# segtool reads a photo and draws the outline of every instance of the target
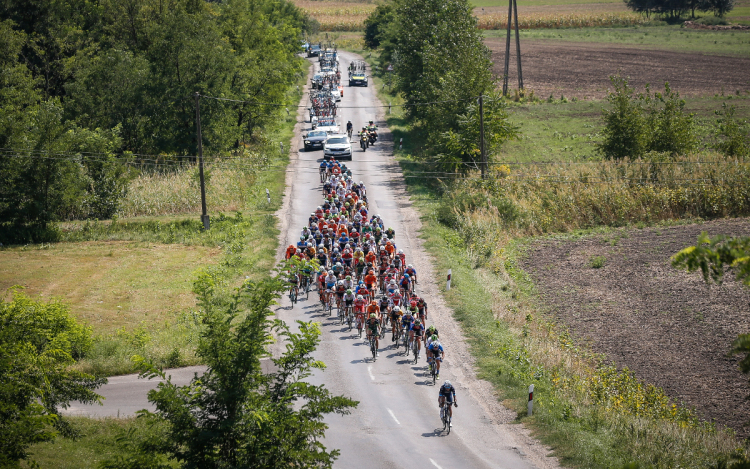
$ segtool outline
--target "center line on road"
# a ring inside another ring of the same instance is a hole
[[[400,423],[391,409],[387,409],[391,416],[398,425],[400,425]],[[434,462],[433,463],[434,465]]]
[[[432,464],[438,469],[442,469],[441,466],[438,465],[434,460],[430,458],[431,459],[429,459]]]
[[[372,366],[370,365],[368,365],[368,372],[371,379],[371,380],[375,380],[375,378],[372,372]]]

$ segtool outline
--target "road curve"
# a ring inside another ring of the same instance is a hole
[[[538,458],[528,458],[517,438],[499,426],[451,370],[456,361],[455,356],[451,359],[451,342],[442,341],[446,348],[446,361],[441,372],[441,379],[451,379],[457,389],[459,406],[454,413],[454,427],[450,435],[443,435],[437,402],[438,389],[428,378],[424,357],[415,365],[393,349],[389,332],[381,343],[380,357],[373,363],[366,342],[324,314],[313,291],[309,300],[301,299],[293,309],[285,298],[277,312],[278,317],[290,323],[296,320],[321,322],[323,333],[316,357],[326,363],[327,369],[310,379],[316,384],[325,384],[333,393],[345,395],[360,402],[356,410],[349,416],[331,416],[325,420],[330,426],[325,441],[327,446],[340,449],[341,454],[336,467],[360,469],[391,467],[529,468],[539,467]],[[354,179],[366,183],[370,214],[379,214],[387,225],[395,228],[397,246],[405,251],[408,263],[414,263],[419,273],[428,261],[422,251],[415,259],[417,241],[414,220],[405,218],[415,216],[403,191],[403,180],[392,157],[393,141],[383,119],[383,109],[375,94],[374,87],[349,87],[346,82],[338,118],[343,129],[349,119],[357,129],[374,119],[379,127],[379,141],[365,152],[353,144],[353,161],[345,163],[352,169]],[[322,200],[322,192],[317,170],[323,151],[304,152],[300,130],[310,128],[306,123],[298,126],[292,145],[293,153],[287,176],[287,190],[284,207],[280,211],[282,248],[298,241],[300,231]],[[345,72],[350,61],[361,57],[344,52],[339,54],[341,70]],[[434,299],[427,295],[428,305]]]

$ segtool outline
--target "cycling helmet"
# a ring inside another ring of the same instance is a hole
[[[410,277],[409,274],[404,274],[404,278],[407,279],[411,278]]]
[[[401,249],[399,249],[398,252],[398,254],[404,254],[404,251]]]
[[[341,262],[337,262],[336,265],[338,267],[342,266]]]
[[[334,273],[334,271],[333,270],[329,270],[328,273],[329,275],[333,275]]]
[[[306,246],[309,248],[313,247],[312,243],[311,242],[307,242]]]
[[[315,216],[315,215],[314,211],[312,214],[311,212],[311,216]]]
[[[447,386],[445,387],[451,386],[451,382],[449,380],[445,380],[443,386]]]
[[[352,279],[351,275],[347,275],[346,278],[346,280],[350,280]]]
[[[359,300],[363,300],[363,296],[361,295],[357,295],[357,299]]]
[[[431,340],[434,342],[438,341],[438,336],[433,334],[431,337]]]
[[[346,293],[348,294],[352,294],[353,292],[351,288],[349,289],[347,289]]]
[[[290,243],[289,248],[295,248],[295,247],[292,243],[291,245]]]
[[[360,181],[359,184],[362,185],[364,184],[363,181]]]
[[[318,248],[322,248],[320,249],[324,248],[324,245],[323,244],[319,244],[318,247]]]
[[[409,268],[413,268],[413,266],[414,265],[410,264],[406,267]]]
[[[400,312],[400,307],[398,306],[394,306],[393,311],[396,312]]]
[[[370,318],[376,318],[376,313],[371,313],[370,316]]]
[[[342,285],[342,287],[344,283],[343,280],[338,280],[337,285]]]
[[[300,240],[302,241],[306,240],[306,237],[304,236],[300,236]]]
[[[385,251],[385,246],[380,246],[380,251]]]
[[[418,319],[416,319],[415,322],[416,325],[420,325],[421,323],[422,322]]]
[[[390,284],[394,285],[396,284],[396,280],[395,279],[391,279],[390,282]]]
[[[392,242],[389,240],[387,242],[386,240],[386,245],[390,246],[391,244],[392,246]]]

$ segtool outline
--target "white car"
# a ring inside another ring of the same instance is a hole
[[[340,132],[338,123],[334,120],[330,118],[323,117],[318,119],[317,124],[315,128],[317,130],[325,131],[329,134],[339,134]]]
[[[352,148],[348,136],[345,134],[336,134],[334,135],[329,135],[324,144],[324,158],[336,158],[352,160]]]

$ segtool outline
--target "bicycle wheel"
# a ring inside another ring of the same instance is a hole
[[[451,417],[449,411],[448,413],[448,409],[446,409],[446,416],[447,434],[449,435],[451,431]]]
[[[436,363],[435,364],[434,361],[430,364],[430,373],[431,371],[433,385],[435,385],[436,381],[437,374],[437,370]]]
[[[375,344],[375,340],[376,339],[372,338],[370,340],[370,347],[373,359],[374,360],[376,360],[376,353]]]
[[[412,343],[410,339],[407,343],[406,350],[406,356],[409,356],[410,354]]]
[[[415,339],[414,344],[414,364],[416,364],[418,363],[419,355],[419,349],[417,345],[417,341]]]

